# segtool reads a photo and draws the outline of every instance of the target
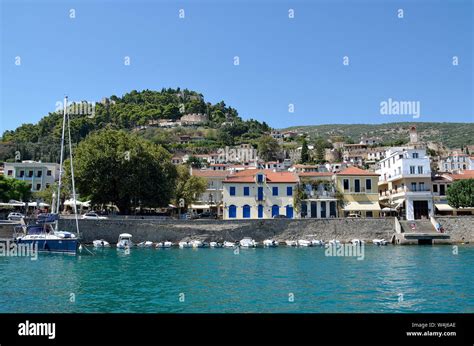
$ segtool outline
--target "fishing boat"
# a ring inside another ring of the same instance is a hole
[[[276,247],[278,246],[278,242],[272,239],[267,239],[263,241],[263,246],[266,247]]]
[[[23,244],[29,244],[36,247],[37,245],[38,252],[61,253],[76,255],[79,248],[79,227],[76,198],[73,161],[73,156],[70,126],[70,119],[67,110],[67,104],[68,100],[66,96],[64,102],[62,128],[59,173],[57,195],[53,192],[52,213],[40,214],[34,223],[27,225],[22,222],[21,226],[15,229],[15,242]],[[63,171],[65,138],[66,126],[67,125],[71,175],[73,206],[75,216],[76,230],[76,234],[68,231],[59,231],[58,228]]]
[[[298,246],[303,247],[308,247],[312,245],[311,241],[307,240],[298,240],[297,242]]]
[[[252,238],[246,237],[239,241],[240,246],[243,247],[247,248],[256,247],[257,243]]]
[[[373,239],[372,242],[374,245],[383,246],[387,245],[388,242],[384,239]]]
[[[98,239],[100,240],[94,240],[93,242],[93,246],[96,248],[101,248],[110,247],[110,243],[103,239]]]
[[[132,235],[127,233],[123,233],[119,235],[119,236],[117,244],[117,249],[129,249],[133,246],[132,239]]]
[[[165,242],[159,242],[156,244],[156,248],[169,248],[173,245],[172,242],[168,241],[163,241]]]

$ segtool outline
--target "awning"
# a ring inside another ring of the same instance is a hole
[[[378,202],[367,201],[361,202],[352,201],[345,205],[344,208],[345,211],[379,211],[381,210],[380,206]]]
[[[455,209],[448,204],[444,203],[439,203],[441,204],[435,204],[435,206],[438,210],[439,211],[452,211]]]
[[[191,204],[190,208],[193,209],[208,209],[211,207],[207,204],[201,204],[203,205],[199,204],[200,205],[195,204]]]

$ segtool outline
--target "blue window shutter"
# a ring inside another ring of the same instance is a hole
[[[229,193],[230,193],[231,196],[235,196],[235,187],[231,186],[230,189]]]
[[[290,186],[288,187],[287,188],[287,196],[292,196],[293,194],[293,190],[291,186]]]

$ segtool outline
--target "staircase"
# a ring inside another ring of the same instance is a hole
[[[395,220],[395,229],[400,231],[395,233],[392,238],[392,243],[397,244],[420,244],[418,245],[432,244],[436,239],[436,243],[445,243],[449,242],[450,236],[444,233],[438,233],[430,220],[416,220],[412,221],[404,220]],[[399,228],[397,225],[398,222]]]

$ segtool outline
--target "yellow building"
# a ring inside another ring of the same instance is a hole
[[[339,215],[359,217],[379,217],[381,209],[379,203],[378,186],[379,174],[361,169],[356,167],[349,167],[335,174],[336,187],[344,196],[344,206],[339,211]]]

